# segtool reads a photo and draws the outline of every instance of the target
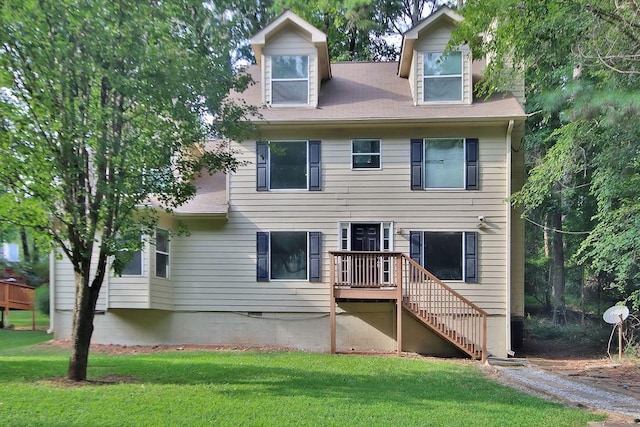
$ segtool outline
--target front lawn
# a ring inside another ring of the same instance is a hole
[[[228,425],[355,426],[399,425],[406,426],[584,426],[588,421],[602,418],[581,410],[568,408],[520,393],[486,379],[475,366],[430,360],[387,357],[334,355],[293,352],[174,351],[121,355],[93,353],[90,358],[89,382],[79,385],[60,380],[67,367],[68,350],[40,344],[32,347],[0,350],[0,425],[85,426]]]

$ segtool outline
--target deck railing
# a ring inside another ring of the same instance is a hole
[[[35,307],[34,303],[35,297],[35,289],[30,286],[5,280],[0,280],[0,308],[2,311],[2,318],[8,321],[10,309],[23,310],[28,310],[32,311],[32,329],[35,330]]]
[[[334,288],[377,289],[389,288],[397,291],[399,286],[403,307],[416,318],[423,322],[438,334],[474,358],[486,359],[487,313],[465,297],[450,287],[403,253],[396,252],[330,251],[331,271],[331,284]]]

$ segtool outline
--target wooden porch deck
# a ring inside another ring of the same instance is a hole
[[[438,335],[472,357],[483,360],[487,358],[487,313],[472,302],[451,288],[403,253],[396,252],[344,251],[330,251],[330,308],[331,352],[336,353],[336,303],[340,300],[350,299],[369,300],[387,300],[394,301],[396,305],[396,327],[397,354],[401,356],[402,344],[402,309]]]
[[[28,310],[32,311],[32,330],[35,330],[35,288],[8,280],[0,280],[0,324],[5,325],[9,320],[9,313],[11,309],[16,310]]]

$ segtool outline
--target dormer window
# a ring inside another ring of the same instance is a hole
[[[423,102],[461,102],[463,99],[463,77],[462,52],[458,51],[454,51],[445,55],[441,52],[425,52],[423,55]]]
[[[309,92],[309,56],[297,55],[299,56],[272,56],[271,99],[272,104],[276,105],[289,104],[308,104]]]

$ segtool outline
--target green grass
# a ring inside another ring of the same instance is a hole
[[[380,425],[425,426],[584,426],[590,420],[602,420],[599,416],[528,396],[486,379],[474,366],[406,358],[334,355],[291,352],[171,351],[148,354],[112,355],[94,353],[90,356],[89,383],[78,385],[57,380],[66,370],[68,350],[50,346],[20,347],[14,344],[13,349],[0,350],[0,425],[5,426],[148,426],[269,425],[288,426],[376,426]],[[97,382],[111,378],[127,378],[128,382],[104,385]],[[3,343],[15,339],[8,335],[0,335]]]
[[[53,337],[42,331],[16,331],[0,329],[0,358],[6,352],[18,348],[32,345],[49,340]]]
[[[9,315],[9,320],[8,325],[12,325],[16,328],[23,329],[31,329],[32,325],[32,312],[24,310],[10,310]],[[41,330],[45,330],[49,328],[49,316],[46,315],[36,310],[36,329]]]

